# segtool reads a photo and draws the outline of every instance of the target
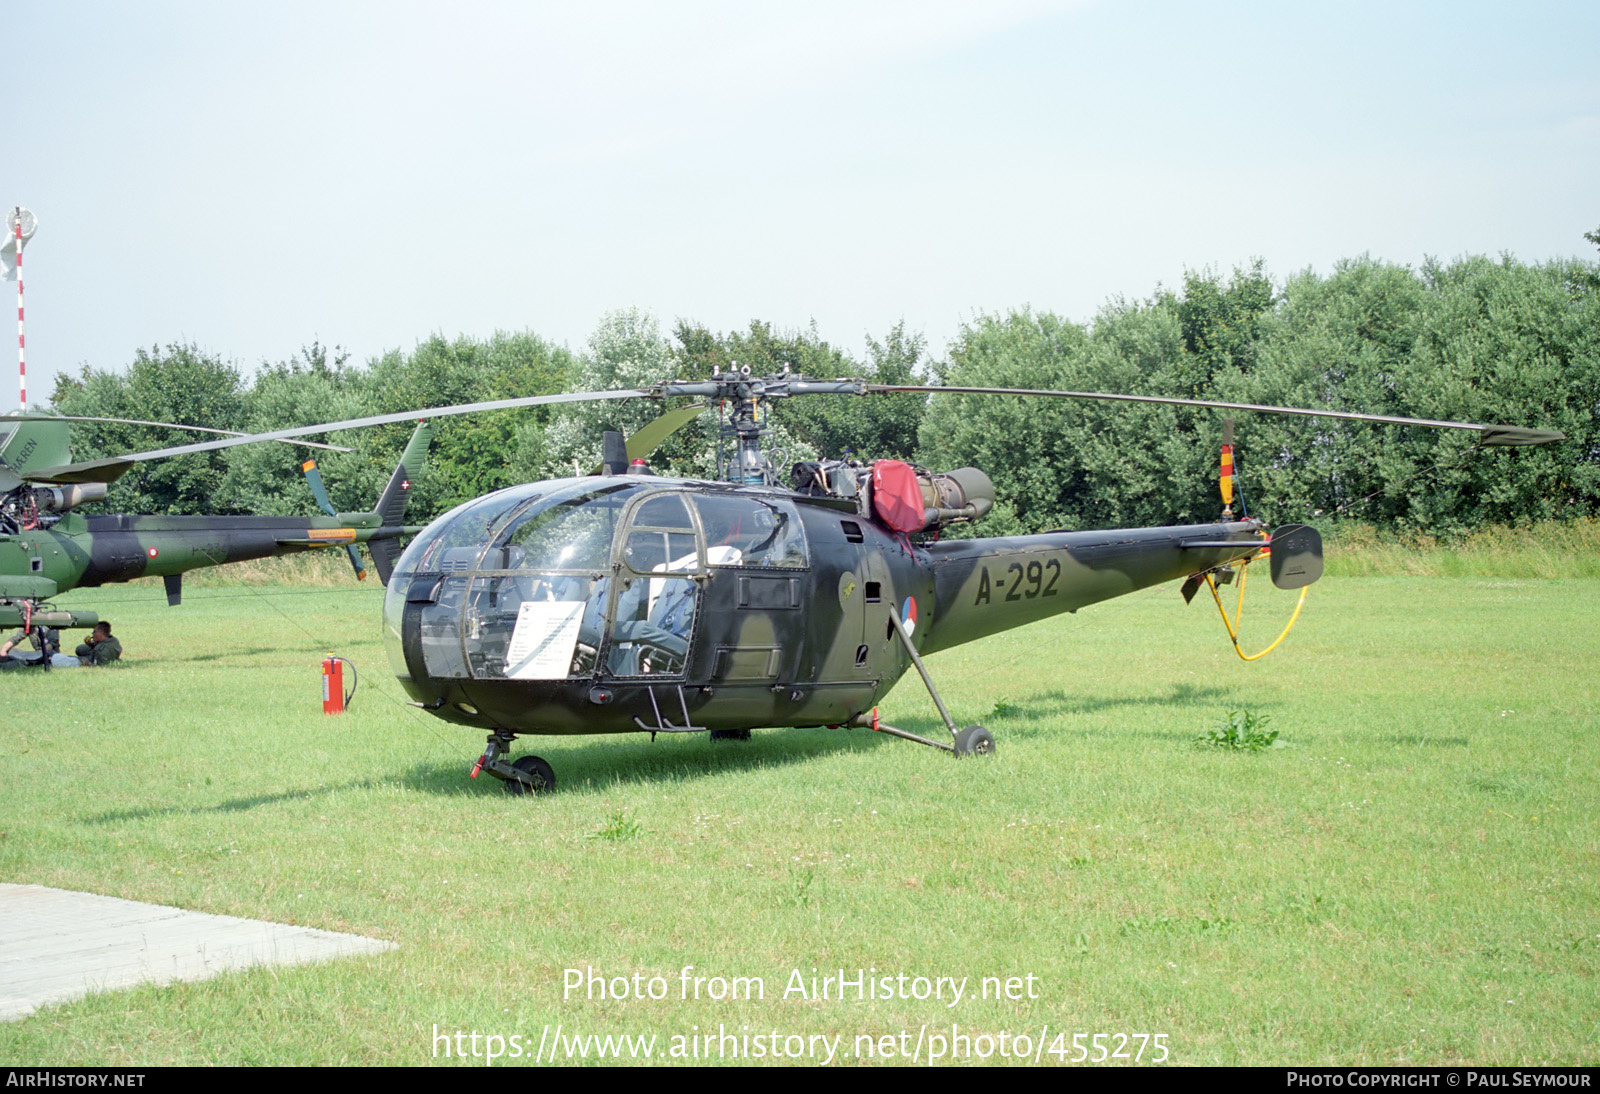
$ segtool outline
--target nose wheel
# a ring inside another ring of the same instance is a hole
[[[506,779],[505,790],[514,795],[530,793],[539,794],[554,792],[555,778],[552,767],[542,758],[531,754],[517,759],[511,766],[525,777],[516,779]]]
[[[503,781],[507,792],[514,795],[551,793],[555,788],[556,782],[552,767],[543,759],[533,755],[524,756],[509,764],[504,758],[511,748],[513,735],[506,733],[494,733],[489,736],[484,753],[471,770],[469,777],[476,778],[483,770]]]

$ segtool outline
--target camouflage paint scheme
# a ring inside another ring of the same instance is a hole
[[[385,636],[398,680],[419,706],[444,719],[496,733],[579,734],[838,725],[870,711],[911,665],[890,618],[913,600],[911,635],[919,653],[929,653],[1254,555],[1267,537],[1256,521],[946,541],[921,546],[889,530],[850,501],[726,483],[624,476],[538,484],[547,489],[583,483],[600,492],[610,487],[633,490],[611,536],[610,571],[596,570],[589,577],[644,578],[628,568],[623,546],[640,507],[662,494],[743,496],[791,506],[799,515],[807,546],[806,566],[792,569],[708,565],[704,529],[697,538],[698,564],[690,574],[699,601],[680,670],[641,678],[606,672],[618,593],[606,599],[606,640],[587,670],[561,679],[521,680],[476,671],[466,650],[475,627],[467,590],[514,576],[514,570],[416,570],[414,553],[451,515],[423,531],[400,562],[385,594]],[[450,634],[463,645],[458,670],[431,671],[423,646],[424,613],[433,613],[431,634]]]
[[[67,513],[53,527],[0,535],[0,598],[32,597],[43,600],[73,588],[92,587],[149,577],[176,575],[193,569],[398,536],[402,529],[383,526],[378,512],[321,517],[143,516],[115,515],[95,516]],[[17,610],[0,605],[0,626],[10,626],[7,613]]]
[[[57,627],[91,627],[98,619],[93,612],[56,612],[43,602],[68,590],[159,576],[169,578],[168,601],[177,604],[179,575],[193,569],[351,544],[380,544],[416,530],[398,525],[409,477],[418,472],[431,434],[423,429],[412,440],[390,484],[398,484],[398,506],[380,504],[379,511],[308,517],[268,516],[188,516],[86,515],[73,511],[36,513],[25,505],[45,489],[111,481],[132,465],[116,459],[67,464],[66,422],[0,420],[0,502],[8,505],[8,517],[0,526],[0,627],[21,626],[26,617]],[[23,510],[32,515],[27,521],[16,517]]]

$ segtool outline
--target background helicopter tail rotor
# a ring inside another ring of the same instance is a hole
[[[385,488],[378,498],[375,508],[381,522],[381,530],[391,530],[390,536],[368,540],[368,547],[381,580],[386,585],[399,554],[399,546],[392,531],[401,526],[414,482],[421,472],[433,434],[433,422],[424,420],[418,424]],[[307,460],[302,467],[306,480],[319,507],[330,516],[339,516],[331,501],[314,460]],[[357,577],[364,580],[367,571],[357,546],[351,543],[346,549]]]
[[[319,507],[329,516],[338,516],[337,512],[333,506],[320,476],[315,460],[307,460],[302,465],[301,469]],[[358,549],[353,543],[345,547],[358,580],[364,580],[366,576],[366,566],[362,560]]]

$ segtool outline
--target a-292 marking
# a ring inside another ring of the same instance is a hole
[[[1004,600],[1008,602],[1057,595],[1056,585],[1061,573],[1060,559],[1049,559],[1042,562],[1038,560],[1029,561],[1026,566],[1019,562],[1013,562],[1008,565],[1005,574],[998,582],[992,581],[987,566],[981,568],[979,585],[974,604],[990,604],[995,585],[1004,588]]]

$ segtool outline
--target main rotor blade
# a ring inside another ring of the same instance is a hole
[[[646,459],[667,439],[682,428],[697,419],[702,412],[709,408],[709,404],[698,403],[679,408],[657,417],[625,440],[624,450],[626,458],[624,463],[637,459]],[[593,477],[605,473],[606,465],[604,461],[589,472]]]
[[[76,421],[134,425],[165,428],[237,437],[247,436],[244,432],[168,422],[76,415],[6,415],[6,419],[16,421]],[[284,441],[299,446],[349,453],[354,450],[347,447],[308,441]]]
[[[1494,425],[1357,413],[1309,408],[1298,408],[1153,396],[1037,389],[867,384],[864,389],[870,393],[911,393],[980,394],[1052,397],[1085,400],[1138,402],[1319,417],[1478,431],[1484,436],[1481,443],[1487,446],[1522,446],[1547,444],[1567,439],[1563,432],[1508,425]]]
[[[702,412],[707,409],[707,404],[692,404],[666,413],[652,420],[627,439],[626,449],[629,459],[646,458],[671,436],[685,426],[697,419]]]
[[[573,393],[529,397],[406,411],[237,437],[130,454],[120,458],[126,461],[144,461],[259,442],[289,439],[303,436],[400,422],[551,404],[636,398],[659,397],[652,392],[625,388],[617,391]]]

